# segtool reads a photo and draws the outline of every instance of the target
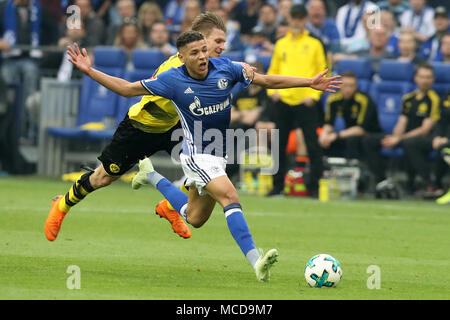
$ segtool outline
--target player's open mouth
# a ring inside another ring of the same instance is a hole
[[[202,64],[201,62],[199,66],[200,70],[204,71],[205,70],[206,70],[207,65],[206,62],[202,62]]]

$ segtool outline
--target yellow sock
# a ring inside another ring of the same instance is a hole
[[[172,205],[171,205],[169,201],[167,201],[167,205],[170,210],[175,210]]]
[[[60,199],[59,204],[58,202],[59,209],[67,213],[70,209],[70,208],[78,203],[85,198],[86,195],[90,193],[91,192],[86,191],[84,187],[80,185],[80,181],[76,181],[73,185],[69,190],[67,194]]]
[[[186,194],[189,194],[189,191],[184,184],[180,187],[181,191],[182,191]]]
[[[64,196],[60,198],[58,204],[59,210],[67,213],[70,209],[71,207],[67,205],[65,201],[65,197]]]

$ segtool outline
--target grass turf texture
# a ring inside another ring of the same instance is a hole
[[[154,206],[162,198],[155,189],[149,188],[133,191],[128,183],[118,182],[89,196],[72,210],[66,218],[58,239],[52,243],[46,240],[43,227],[53,196],[65,193],[72,184],[49,179],[28,178],[0,178],[0,299],[449,299],[448,288],[450,281],[450,244],[448,230],[450,223],[449,207],[422,201],[338,201],[321,203],[316,200],[297,198],[268,199],[249,195],[240,195],[245,215],[257,246],[267,249],[274,247],[280,251],[279,261],[273,269],[271,283],[258,283],[253,271],[229,233],[221,208],[217,206],[209,221],[200,229],[192,229],[193,237],[185,241],[173,233],[168,222],[154,215]],[[309,288],[304,279],[303,270],[308,259],[319,253],[329,253],[342,263],[343,279],[337,288],[326,289]],[[66,271],[70,265],[80,266],[81,274],[81,290],[68,290],[65,283],[70,275]],[[366,271],[371,264],[381,267],[381,290],[368,290],[366,283],[370,275]]]

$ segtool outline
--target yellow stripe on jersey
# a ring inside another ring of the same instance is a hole
[[[130,107],[128,114],[129,118],[132,120],[133,126],[145,132],[152,133],[162,133],[169,130],[178,123],[179,117],[173,104],[172,101],[162,97],[149,95],[144,95],[139,102]],[[157,75],[172,68],[177,68],[183,64],[178,57],[178,54],[175,54],[162,63],[155,73],[152,75]]]
[[[360,108],[359,114],[357,120],[357,124],[361,126],[363,124],[367,110],[368,106],[368,97],[358,92],[356,92],[355,95],[355,101],[356,101],[360,104],[361,110]]]
[[[431,101],[431,106],[430,115],[429,117],[433,120],[439,120],[440,118],[440,98],[438,94],[433,90],[429,90],[428,93],[427,93]]]
[[[331,117],[331,103],[335,101],[341,100],[343,99],[342,94],[341,92],[337,92],[337,93],[330,95],[327,100],[326,104],[325,117],[325,121],[330,121]]]

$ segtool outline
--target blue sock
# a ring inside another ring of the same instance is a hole
[[[256,247],[243,214],[241,205],[238,203],[232,203],[224,208],[225,215],[230,232],[251,265],[254,266],[255,263],[259,256],[259,253]]]
[[[188,200],[188,196],[182,191],[165,178],[155,171],[153,171],[147,175],[148,180],[159,190],[170,203],[176,211],[186,219],[186,211]]]

